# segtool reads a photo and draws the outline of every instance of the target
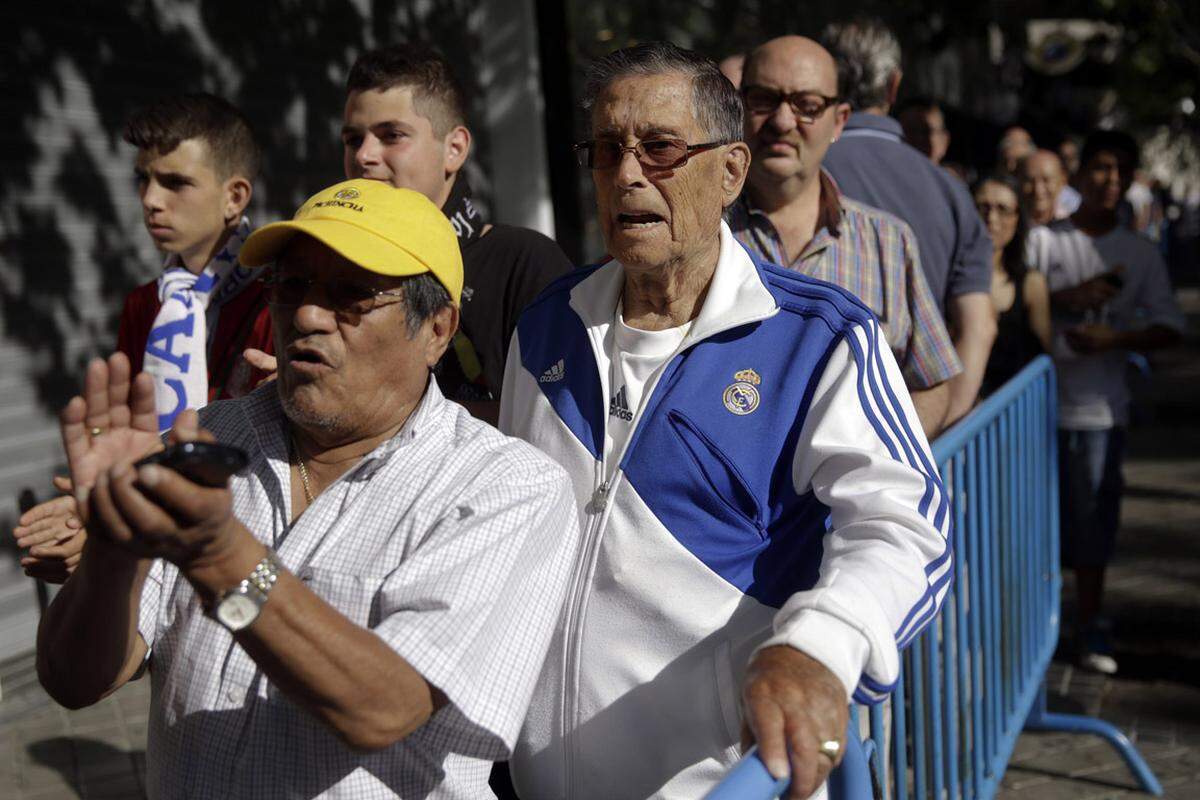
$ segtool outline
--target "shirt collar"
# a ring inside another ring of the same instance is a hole
[[[860,111],[851,113],[843,131],[843,136],[852,135],[856,132],[882,134],[901,140],[903,139],[903,131],[898,121],[890,116]]]
[[[696,342],[737,326],[773,316],[778,310],[778,306],[748,252],[735,238],[723,219],[719,227],[720,245],[718,261],[703,305],[685,339],[685,343]],[[612,259],[576,285],[570,292],[570,305],[588,328],[604,334],[613,321],[614,311],[624,285],[624,269],[618,260]]]
[[[834,237],[839,236],[843,210],[840,191],[834,179],[823,167],[819,174],[819,192],[817,227],[813,237],[814,242],[824,231]],[[741,227],[751,217],[770,224],[765,212],[752,205],[748,191],[744,191],[740,198],[731,209],[730,216],[735,226]],[[805,247],[806,254],[811,248]]]

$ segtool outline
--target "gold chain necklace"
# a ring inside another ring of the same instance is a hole
[[[293,437],[289,437],[291,441],[292,449],[294,450],[302,482],[302,487],[305,497],[307,505],[312,505],[314,501],[314,496],[311,490],[309,475],[298,445]]]

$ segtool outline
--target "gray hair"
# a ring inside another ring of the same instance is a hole
[[[425,322],[443,308],[452,304],[449,292],[437,278],[428,272],[405,278],[400,287],[403,291],[403,300],[405,307],[405,326],[409,340],[418,333]]]
[[[825,28],[819,41],[834,57],[838,66],[839,93],[856,110],[888,105],[888,85],[893,75],[899,72],[902,64],[900,44],[893,33],[878,19],[862,19],[847,23],[833,23]]]
[[[694,114],[712,140],[727,143],[741,141],[743,137],[743,106],[740,94],[725,76],[720,72],[716,63],[702,55],[667,42],[649,42],[614,51],[589,65],[583,102],[583,110],[590,113],[597,98],[615,80],[628,76],[649,76],[678,73],[692,80]]]

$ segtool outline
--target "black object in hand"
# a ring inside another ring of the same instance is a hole
[[[1119,290],[1123,288],[1124,284],[1124,281],[1120,274],[1116,272],[1106,272],[1101,277],[1114,288]]]
[[[201,442],[188,442],[170,446],[137,462],[135,468],[148,464],[155,464],[172,469],[195,483],[211,487],[224,487],[231,476],[243,470],[249,461],[246,453],[238,448],[221,444]]]

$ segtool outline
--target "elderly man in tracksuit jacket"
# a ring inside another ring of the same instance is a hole
[[[655,43],[615,52],[594,65],[588,91],[594,138],[577,146],[581,163],[593,170],[601,225],[612,260],[553,283],[520,320],[508,355],[500,427],[537,445],[571,473],[585,534],[567,601],[511,766],[521,798],[700,798],[739,756],[741,739],[756,740],[771,772],[793,777],[789,797],[802,798],[820,789],[844,742],[848,702],[880,700],[898,678],[898,653],[936,614],[951,577],[948,502],[903,380],[875,319],[863,304],[837,287],[756,261],[734,239],[720,214],[741,192],[750,156],[741,138],[741,100],[710,61],[670,45]]]

